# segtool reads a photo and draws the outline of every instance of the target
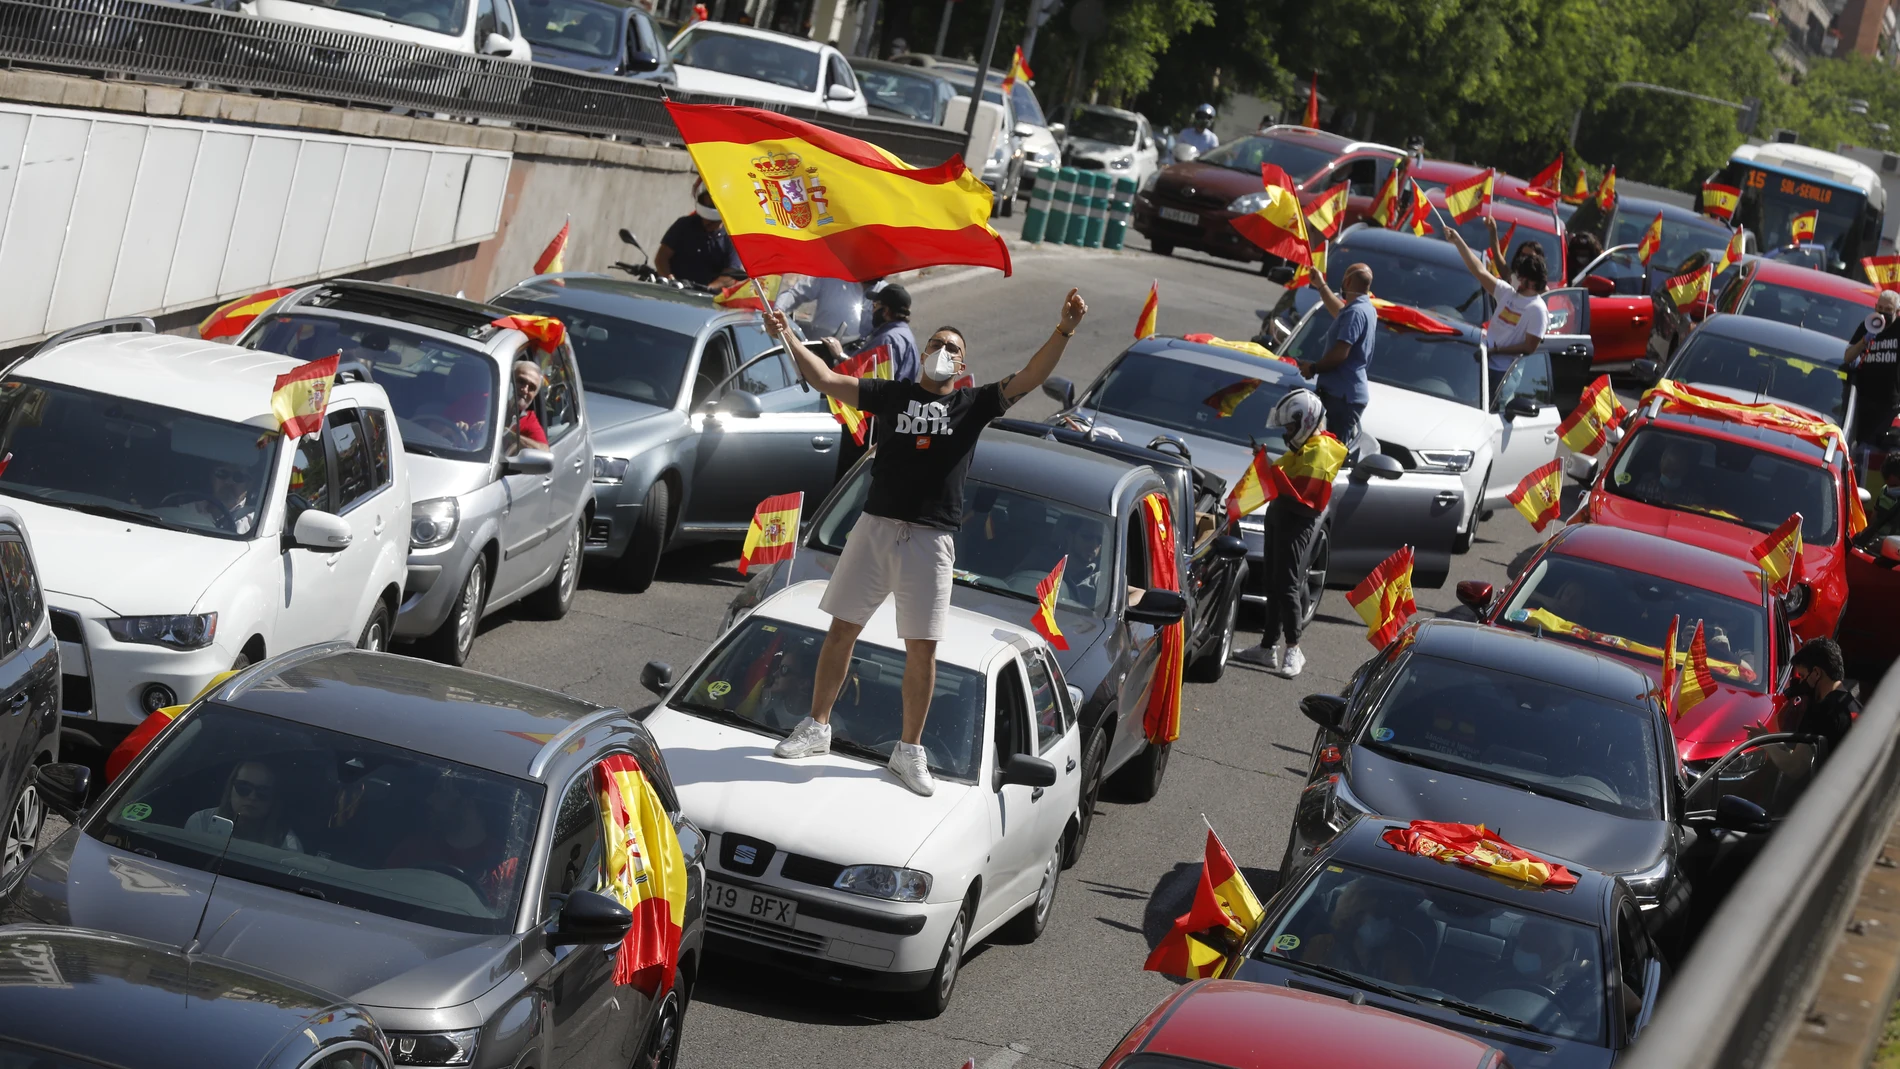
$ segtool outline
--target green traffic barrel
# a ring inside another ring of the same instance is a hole
[[[1080,247],[1084,242],[1092,195],[1095,171],[1077,171],[1073,201],[1064,240],[1065,245]]]
[[[1096,172],[1092,177],[1089,213],[1085,230],[1083,245],[1088,248],[1100,248],[1107,218],[1108,196],[1113,180],[1104,172]]]
[[[1051,191],[1051,200],[1048,210],[1048,217],[1044,232],[1044,239],[1050,243],[1061,244],[1065,241],[1073,204],[1077,174],[1073,168],[1064,167],[1059,170]]]
[[[1054,168],[1044,167],[1037,172],[1021,233],[1021,241],[1032,244],[1042,241],[1048,220],[1052,189],[1056,181],[1056,172]]]
[[[1110,213],[1104,235],[1103,246],[1115,250],[1123,249],[1132,210],[1132,200],[1137,188],[1132,178],[1122,177],[1116,179],[1114,193],[1110,206]]]

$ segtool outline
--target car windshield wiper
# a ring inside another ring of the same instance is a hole
[[[784,735],[764,725],[743,716],[735,712],[697,703],[683,702],[677,706],[682,710],[704,718],[725,723],[766,734]]]
[[[846,738],[840,738],[835,733],[831,745],[833,750],[878,763],[887,763],[890,759],[890,755],[869,745]]]
[[[1020,592],[993,578],[969,573],[957,573],[954,581],[974,588],[1002,594],[1017,599],[1034,602],[1034,597]]]
[[[1419,994],[1412,997],[1417,1001],[1449,1008],[1475,1018],[1505,1025],[1527,1031],[1541,1034],[1539,1029],[1527,1022],[1500,1012],[1447,996],[1435,996]]]
[[[124,519],[172,530],[194,533],[206,533],[203,529],[195,528],[169,520],[147,511],[120,506],[100,503],[64,502],[53,502],[76,511],[111,518]]]
[[[1403,1001],[1414,1002],[1421,1001],[1422,996],[1407,992],[1361,975],[1316,962],[1305,961],[1277,956],[1267,956],[1259,959],[1268,962],[1288,965],[1333,979],[1353,987],[1367,990]]]

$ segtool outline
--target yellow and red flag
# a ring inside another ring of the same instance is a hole
[[[1311,255],[1304,214],[1297,195],[1296,186],[1283,169],[1273,164],[1261,164],[1266,203],[1257,212],[1232,218],[1231,225],[1251,242],[1266,252],[1288,262],[1297,264],[1310,263]]]
[[[1704,214],[1726,222],[1732,220],[1741,196],[1741,190],[1736,187],[1711,181],[1703,184],[1701,201]]]
[[[1852,464],[1844,464],[1843,468],[1846,485],[1845,499],[1847,503],[1847,537],[1851,540],[1863,532],[1869,525],[1864,509],[1860,501],[1857,481]],[[0,471],[4,471],[4,462],[0,462]]]
[[[1031,622],[1034,628],[1053,649],[1066,650],[1070,648],[1057,623],[1054,614],[1067,559],[1066,554],[1057,563],[1048,575],[1039,581],[1037,588],[1037,608]]]
[[[537,275],[559,273],[565,271],[564,254],[570,237],[571,217],[564,222],[562,228],[543,250],[533,265],[533,273]]]
[[[1528,473],[1507,496],[1507,500],[1531,523],[1535,531],[1540,532],[1553,520],[1559,516],[1561,505],[1562,462],[1560,458],[1553,459]]]
[[[1677,716],[1675,705],[1680,673],[1680,663],[1677,652],[1680,616],[1673,616],[1660,654],[1662,669],[1658,685],[1667,718],[1673,723]]]
[[[1529,179],[1523,192],[1525,197],[1547,207],[1554,206],[1560,197],[1559,192],[1564,161],[1564,157],[1561,152],[1552,162]]]
[[[1678,689],[1674,704],[1672,719],[1678,719],[1713,694],[1716,682],[1710,670],[1703,621],[1698,620],[1689,648],[1687,662],[1680,674]]]
[[[778,113],[747,107],[666,102],[666,106],[696,164],[738,254],[750,274],[800,273],[860,282],[930,265],[959,264],[991,267],[1010,274],[1009,252],[1001,236],[988,225],[993,196],[959,155],[934,168],[914,168],[876,146]]]
[[[1390,228],[1396,226],[1400,195],[1401,168],[1395,165],[1380,188],[1371,210],[1371,219],[1381,227]]]
[[[1203,404],[1216,410],[1216,418],[1230,418],[1236,409],[1262,384],[1262,380],[1255,378],[1243,378],[1216,391],[1203,400]]]
[[[1002,91],[1006,96],[1019,80],[1025,83],[1030,82],[1034,77],[1033,73],[1026,64],[1022,48],[1018,46],[1014,51],[1009,68],[1002,81],[1001,86]]]
[[[1479,173],[1447,185],[1443,193],[1446,210],[1455,224],[1463,224],[1483,214],[1491,206],[1496,175],[1495,169],[1488,168]]]
[[[1297,365],[1297,360],[1273,352],[1257,342],[1246,340],[1234,340],[1222,338],[1210,333],[1190,333],[1182,336],[1182,340],[1194,343],[1222,347],[1245,353],[1263,360],[1268,360]]]
[[[1646,267],[1660,249],[1663,229],[1663,215],[1660,210],[1637,244],[1635,255]]]
[[[1138,316],[1134,331],[1135,340],[1147,339],[1156,333],[1159,302],[1158,289],[1158,279],[1151,282],[1151,290]]]
[[[110,783],[172,722],[190,706],[189,702],[160,708],[149,715],[110,752],[104,768],[106,783]],[[241,670],[231,669],[216,674],[194,697],[191,702],[197,702]]]
[[[1513,221],[1500,242],[1498,250],[1487,248],[1486,253],[1487,264],[1492,273],[1503,277],[1506,265],[1498,260],[1498,253],[1500,249],[1507,262],[1510,256],[1511,243],[1514,237],[1517,224]]]
[[[339,353],[303,364],[275,378],[270,401],[271,408],[285,437],[295,438],[316,433],[321,429],[328,399],[332,391],[340,357]]]
[[[1865,257],[1860,261],[1870,284],[1881,290],[1900,290],[1900,254],[1875,257]]]
[[[238,336],[246,330],[254,320],[278,300],[294,292],[294,288],[285,287],[270,289],[225,303],[219,306],[200,323],[198,330],[201,338],[208,340]]]
[[[1230,522],[1237,522],[1244,516],[1252,513],[1265,505],[1270,498],[1267,489],[1273,468],[1264,446],[1256,445],[1252,460],[1234,484],[1225,502],[1225,509]]]
[[[1613,210],[1617,199],[1615,184],[1616,172],[1613,164],[1606,173],[1595,194],[1595,202],[1598,208],[1606,214]],[[1581,175],[1578,185],[1582,185]]]
[[[1790,223],[1791,242],[1796,244],[1814,241],[1818,219],[1818,208],[1792,216]]]
[[[1416,610],[1412,582],[1414,555],[1412,546],[1402,547],[1372,570],[1346,597],[1349,604],[1367,625],[1367,639],[1377,648],[1382,649],[1396,639]]]
[[[1590,197],[1586,172],[1581,166],[1576,175],[1576,179],[1571,192],[1563,195],[1563,199],[1565,203],[1580,205]]]
[[[769,496],[757,506],[744,540],[738,570],[741,575],[747,574],[750,567],[791,559],[794,555],[801,517],[803,491]]]
[[[1310,86],[1303,119],[1303,126],[1318,130],[1320,120],[1319,115],[1320,98],[1317,86],[1317,75],[1316,71],[1311,74]]]
[[[1454,335],[1458,333],[1457,328],[1431,314],[1410,306],[1397,304],[1375,297],[1370,299],[1378,319],[1391,325],[1431,334]]]
[[[1149,701],[1143,715],[1143,733],[1151,745],[1166,745],[1178,738],[1180,731],[1180,707],[1184,654],[1184,624],[1178,621],[1161,629],[1159,654],[1149,691]],[[1155,492],[1144,497],[1142,510],[1149,549],[1148,572],[1151,588],[1178,592],[1181,588],[1177,565],[1176,532],[1165,493]]]
[[[1758,563],[1775,593],[1782,594],[1787,592],[1799,567],[1803,545],[1801,532],[1802,516],[1797,511],[1770,533],[1751,550],[1751,559]]]
[[[1560,440],[1574,452],[1586,456],[1596,455],[1608,441],[1608,432],[1620,424],[1628,413],[1615,393],[1607,375],[1597,377],[1583,392],[1579,405],[1558,427]]]
[[[613,982],[618,985],[635,985],[653,998],[670,989],[675,980],[687,898],[688,875],[681,845],[666,809],[635,758],[626,752],[607,755],[595,767],[594,779],[603,819],[601,890],[631,911],[632,925],[616,954]]]
[[[1298,450],[1289,450],[1273,463],[1265,489],[1269,499],[1288,496],[1317,512],[1324,512],[1333,491],[1333,482],[1348,452],[1347,447],[1328,431],[1312,434]]]
[[[559,319],[545,316],[516,314],[499,318],[492,321],[491,325],[506,329],[515,329],[528,336],[542,352],[551,354],[557,350],[565,339],[565,326]]]
[[[1191,979],[1217,976],[1226,962],[1226,952],[1239,947],[1264,917],[1264,908],[1210,825],[1204,849],[1204,865],[1189,912],[1178,917],[1169,933],[1162,938],[1144,963],[1144,970]]]
[[[1772,429],[1793,435],[1825,448],[1830,439],[1842,437],[1842,430],[1827,420],[1772,402],[1747,403],[1737,402],[1694,386],[1664,378],[1643,395],[1642,402],[1646,405],[1656,398],[1664,400],[1662,411],[1690,413],[1701,417]]]
[[[761,311],[774,306],[782,285],[782,275],[767,275],[760,277],[748,278],[723,289],[712,299],[715,305],[735,310],[756,310]]]
[[[840,374],[863,378],[890,380],[894,377],[894,365],[888,346],[880,345],[848,358],[838,364],[835,370]],[[864,445],[868,434],[868,418],[859,410],[827,396],[827,406],[837,422],[851,434],[856,444]]]
[[[1410,183],[1412,198],[1405,227],[1418,237],[1434,232],[1434,228],[1429,221],[1432,211],[1432,206],[1423,189],[1414,181]]]
[[[1731,237],[1719,259],[1713,264],[1714,274],[1719,275],[1735,264],[1739,263],[1745,252],[1745,236],[1743,230],[1737,229]]]
[[[1708,300],[1712,287],[1713,267],[1711,263],[1696,271],[1670,278],[1665,283],[1665,288],[1671,300],[1679,310],[1688,312],[1698,303]]]
[[[1550,862],[1511,844],[1479,825],[1412,820],[1406,829],[1390,828],[1382,835],[1383,842],[1398,850],[1418,856],[1461,865],[1537,887],[1562,889],[1574,886],[1579,882],[1576,875],[1560,864]]]
[[[1311,231],[1329,238],[1335,236],[1349,204],[1350,182],[1343,181],[1318,194],[1306,203],[1305,209],[1307,222]]]

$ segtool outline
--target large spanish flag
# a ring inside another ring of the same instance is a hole
[[[1560,864],[1547,861],[1507,842],[1483,825],[1432,822],[1413,819],[1405,829],[1390,828],[1381,836],[1385,843],[1403,852],[1465,866],[1532,886],[1560,889],[1576,886],[1579,878]]]
[[[1283,169],[1273,164],[1261,164],[1266,203],[1257,212],[1233,218],[1231,223],[1244,237],[1264,251],[1290,263],[1310,263],[1311,257],[1303,210],[1296,191],[1296,185]]]
[[[237,336],[243,333],[255,319],[279,299],[292,293],[295,289],[286,287],[270,289],[225,303],[219,306],[200,323],[198,330],[201,338],[209,340]]]
[[[800,273],[862,281],[932,265],[961,264],[992,267],[1010,274],[1010,259],[1003,238],[988,225],[993,196],[959,156],[932,168],[914,168],[876,146],[774,112],[735,106],[668,103],[667,107],[708,188],[740,258],[750,274]]]
[[[1634,255],[1646,266],[1660,249],[1663,226],[1663,214],[1659,211],[1638,242]]]
[[[1315,512],[1323,512],[1329,504],[1334,481],[1348,452],[1348,447],[1328,431],[1312,434],[1299,450],[1288,450],[1276,461],[1270,471],[1266,489],[1268,498],[1290,496]]]
[[[653,998],[671,988],[675,978],[687,900],[687,868],[677,833],[663,805],[635,758],[623,752],[605,756],[595,767],[595,784],[602,812],[604,828],[601,889],[631,911],[633,924],[617,951],[613,979],[615,985],[635,984]]]
[[[1583,391],[1579,405],[1558,427],[1560,440],[1575,453],[1587,456],[1595,455],[1607,444],[1609,431],[1620,424],[1628,413],[1614,392],[1607,374],[1599,377]]]
[[[1861,263],[1870,283],[1879,289],[1886,290],[1900,290],[1900,255],[1862,258]]]
[[[1412,547],[1406,544],[1372,570],[1346,597],[1349,604],[1367,625],[1367,639],[1377,648],[1382,649],[1396,639],[1416,610],[1412,581],[1414,554]]]
[[[1691,413],[1703,417],[1774,429],[1791,434],[1825,448],[1831,438],[1840,438],[1843,432],[1829,421],[1773,402],[1744,403],[1737,402],[1691,385],[1664,378],[1642,396],[1644,406],[1660,396],[1664,402],[1663,411]]]
[[[1540,532],[1560,514],[1562,466],[1561,458],[1554,459],[1528,473],[1507,496],[1507,500],[1531,523],[1535,531]]]
[[[767,497],[759,503],[746,534],[738,567],[739,574],[748,574],[749,567],[789,559],[794,555],[801,515],[803,491]]]
[[[1167,745],[1179,737],[1182,675],[1184,666],[1184,622],[1178,621],[1160,629],[1159,652],[1149,690],[1148,703],[1143,714],[1143,732],[1150,745]],[[1171,517],[1169,500],[1164,493],[1157,491],[1143,497],[1142,510],[1149,550],[1148,573],[1151,589],[1179,592],[1182,588],[1177,561],[1176,527]]]
[[[1799,566],[1803,544],[1801,532],[1802,515],[1797,511],[1760,541],[1751,551],[1751,557],[1762,569],[1776,593],[1786,593]]]
[[[1138,316],[1134,331],[1134,339],[1139,340],[1145,339],[1156,333],[1159,300],[1158,293],[1158,279],[1151,283],[1151,290]]]
[[[1704,214],[1725,221],[1731,220],[1739,203],[1741,190],[1736,187],[1710,181],[1702,185],[1702,206]]]
[[[1410,306],[1398,304],[1372,296],[1371,301],[1379,321],[1392,325],[1431,334],[1454,335],[1458,333],[1457,328],[1431,314]]]
[[[1818,208],[1794,216],[1790,222],[1791,241],[1797,244],[1814,240],[1818,219]]]
[[[272,413],[277,417],[284,436],[294,438],[318,432],[321,428],[340,358],[339,353],[317,360],[309,361],[276,378],[270,400]]]
[[[1687,713],[1711,695],[1715,687],[1715,678],[1710,670],[1703,621],[1698,620],[1689,648],[1687,662],[1680,674],[1679,685],[1673,709],[1673,717],[1678,718]]]
[[[1204,848],[1204,865],[1189,912],[1180,916],[1144,962],[1144,970],[1192,979],[1216,976],[1227,962],[1227,954],[1237,949],[1264,917],[1264,908],[1210,825]]]
[[[1057,563],[1048,575],[1039,581],[1037,588],[1037,609],[1032,618],[1032,626],[1054,649],[1068,650],[1069,646],[1056,621],[1054,613],[1067,560],[1066,554]]]
[[[1350,182],[1343,181],[1311,198],[1306,207],[1306,219],[1311,230],[1330,238],[1336,235],[1349,203]]]
[[[1495,169],[1488,168],[1480,173],[1447,185],[1444,191],[1445,207],[1455,224],[1462,224],[1480,216],[1491,205],[1496,174]]]

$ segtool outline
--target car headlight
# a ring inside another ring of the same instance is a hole
[[[1651,868],[1641,871],[1621,874],[1625,883],[1629,885],[1641,908],[1646,909],[1655,908],[1661,904],[1662,893],[1670,871],[1670,860],[1666,856]]]
[[[1130,167],[1133,162],[1132,156],[1122,156],[1110,161],[1108,167],[1118,170],[1124,170]]]
[[[1422,449],[1413,451],[1421,466],[1452,472],[1461,473],[1470,470],[1476,455],[1470,450],[1443,450]]]
[[[459,520],[459,506],[456,498],[444,497],[417,502],[412,505],[411,532],[412,548],[419,549],[431,548],[445,544],[453,539]]]
[[[594,456],[594,467],[593,480],[597,483],[620,484],[624,479],[631,458],[598,455]]]
[[[1142,182],[1139,188],[1139,192],[1144,193],[1152,191],[1158,180],[1159,170],[1147,176]]]
[[[391,1033],[389,1037],[391,1049],[396,1065],[461,1066],[472,1062],[480,1032],[478,1028],[451,1032],[429,1033]]]
[[[1228,205],[1227,210],[1239,214],[1252,214],[1259,211],[1267,205],[1268,199],[1264,190],[1245,194],[1237,198]]]
[[[178,650],[196,650],[208,646],[214,641],[217,629],[218,613],[161,615],[120,617],[107,620],[106,627],[111,636],[120,642],[159,645]]]
[[[1330,806],[1328,812],[1328,824],[1335,831],[1342,829],[1355,818],[1371,812],[1370,808],[1357,798],[1348,788],[1344,776],[1334,779]]]
[[[895,901],[921,902],[927,899],[931,886],[931,876],[927,873],[912,869],[879,865],[858,865],[847,867],[834,881],[833,888],[856,894]]]

